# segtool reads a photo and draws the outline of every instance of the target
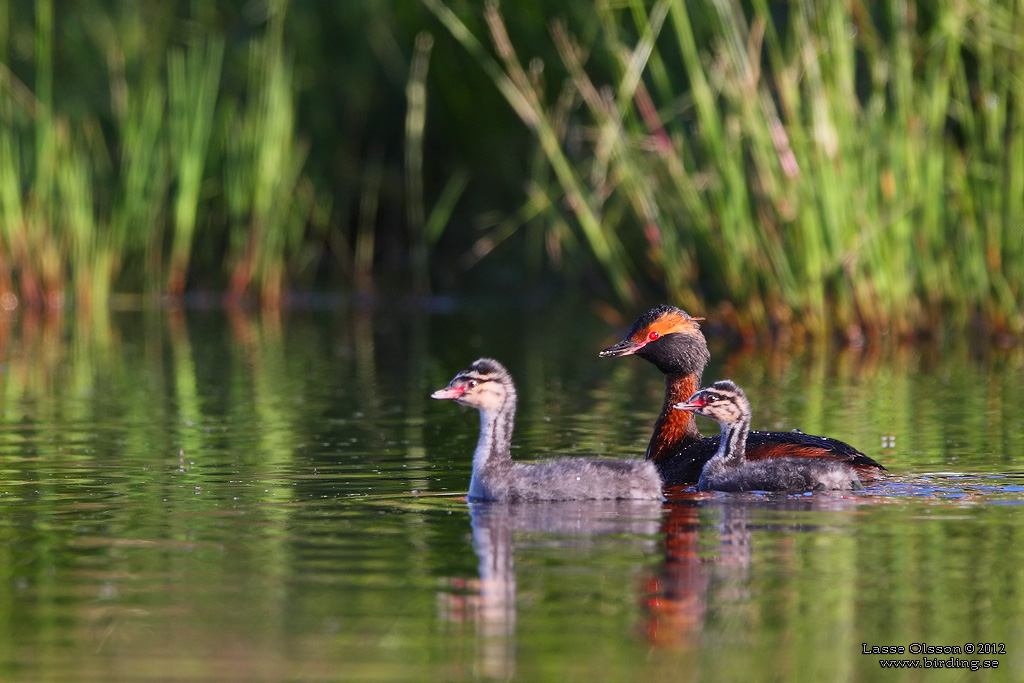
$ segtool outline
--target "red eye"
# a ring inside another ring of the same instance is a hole
[[[656,331],[651,331],[648,336],[649,341],[653,341],[659,338],[660,334]]]

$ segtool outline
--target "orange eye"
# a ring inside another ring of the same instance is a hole
[[[651,331],[648,336],[649,341],[653,341],[659,338],[660,334],[656,331]]]

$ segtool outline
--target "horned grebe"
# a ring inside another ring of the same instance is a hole
[[[704,465],[718,450],[719,436],[702,438],[691,412],[672,409],[674,404],[684,401],[699,388],[701,375],[710,357],[706,342],[698,324],[700,320],[673,306],[661,305],[641,315],[623,340],[599,353],[603,357],[637,355],[655,365],[665,375],[665,400],[646,453],[647,459],[654,461],[666,485],[692,484],[698,481]],[[838,440],[796,432],[769,432],[751,431],[747,440],[747,459],[754,460],[796,457],[844,463],[855,468],[861,480],[870,480],[883,475],[885,468],[847,443]]]
[[[836,459],[785,457],[749,461],[745,456],[747,437],[750,432],[751,406],[744,392],[732,381],[723,379],[693,394],[687,401],[676,403],[673,407],[678,410],[694,412],[717,421],[722,427],[717,451],[704,466],[699,478],[697,488],[701,491],[789,491],[815,489],[863,489],[854,466]]]
[[[517,398],[514,384],[507,370],[497,360],[481,358],[455,376],[446,387],[433,392],[432,399],[452,399],[461,404],[477,408],[480,412],[481,424],[479,441],[474,454],[469,493],[471,499],[501,501],[580,500],[587,499],[660,499],[662,495],[662,481],[654,464],[645,460],[570,458],[534,463],[514,463],[511,458],[510,449]]]

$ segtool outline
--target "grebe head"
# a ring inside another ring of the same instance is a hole
[[[498,409],[504,405],[510,394],[514,396],[514,388],[509,374],[502,364],[495,360],[487,358],[481,358],[456,375],[447,386],[432,393],[431,397],[437,399],[453,399],[458,403],[483,410]]]
[[[648,311],[639,317],[624,339],[600,352],[599,357],[615,357],[629,355],[637,355],[652,363],[665,374],[691,374],[700,375],[709,359],[709,353],[705,339],[698,324],[703,318],[692,317],[681,309],[667,305],[662,305]]]
[[[735,424],[750,418],[751,410],[749,402],[742,389],[730,380],[723,380],[714,383],[694,393],[687,401],[674,404],[673,408],[694,412],[700,415],[713,419],[721,424]]]

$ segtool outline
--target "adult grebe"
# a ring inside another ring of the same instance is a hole
[[[799,457],[781,457],[749,461],[745,456],[747,437],[750,432],[751,406],[744,392],[732,381],[722,380],[693,394],[687,401],[676,403],[673,408],[683,411],[689,411],[713,419],[721,425],[721,432],[717,451],[704,466],[699,478],[697,488],[701,491],[789,491],[815,489],[863,489],[856,470],[850,463],[834,459]]]
[[[514,384],[507,370],[495,359],[481,358],[455,376],[446,387],[433,392],[432,399],[453,399],[458,403],[476,408],[480,411],[481,424],[479,441],[474,454],[469,493],[470,499],[500,501],[581,500],[586,499],[658,499],[662,497],[662,481],[654,464],[645,460],[626,460],[570,458],[534,463],[514,463],[511,458],[510,449],[517,398]]]
[[[600,352],[601,357],[637,355],[655,365],[665,375],[665,399],[645,456],[654,461],[666,486],[697,483],[705,463],[718,451],[719,436],[702,438],[691,412],[673,409],[673,405],[684,401],[699,389],[701,376],[710,356],[705,339],[699,327],[700,320],[673,306],[661,305],[641,315],[624,339]],[[862,481],[880,477],[885,468],[847,443],[838,440],[796,432],[769,432],[751,431],[748,436],[745,456],[751,460],[787,457],[811,458],[846,463],[855,468]]]

